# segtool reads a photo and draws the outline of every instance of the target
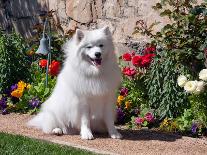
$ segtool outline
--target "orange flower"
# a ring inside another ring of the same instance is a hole
[[[22,97],[23,93],[23,91],[17,89],[13,91],[12,91],[11,95],[14,97],[18,98]]]

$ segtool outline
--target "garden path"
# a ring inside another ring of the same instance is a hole
[[[162,133],[154,131],[144,130],[129,131],[122,129],[119,131],[123,134],[124,138],[123,140],[115,140],[110,138],[106,135],[95,135],[96,139],[89,141],[82,141],[78,135],[65,135],[61,136],[49,135],[44,134],[38,130],[27,128],[25,124],[32,116],[25,114],[9,114],[7,115],[0,115],[0,132],[6,132],[14,134],[18,134],[34,138],[41,139],[57,143],[71,146],[92,151],[103,154],[115,154],[132,155],[136,154],[145,155],[156,155],[160,154],[171,155],[202,155],[207,154],[207,139],[203,139],[193,138],[172,134]]]

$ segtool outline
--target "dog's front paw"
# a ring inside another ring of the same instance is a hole
[[[94,139],[94,138],[90,130],[88,129],[83,129],[85,130],[81,131],[81,139],[88,140],[90,140]]]
[[[122,139],[123,137],[118,131],[114,133],[112,133],[110,134],[111,138],[116,139]]]
[[[57,135],[58,135],[58,136],[63,134],[63,131],[59,128],[55,128],[52,130],[52,134]]]

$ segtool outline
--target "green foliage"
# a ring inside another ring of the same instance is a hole
[[[189,97],[190,102],[191,106],[191,109],[194,116],[194,119],[200,122],[206,127],[207,127],[207,92],[197,95],[194,95],[194,94],[190,96]]]
[[[192,110],[190,109],[185,109],[183,115],[181,117],[177,118],[177,121],[178,129],[183,132],[185,131],[189,131],[190,130],[192,125],[192,121],[194,120],[194,116]]]
[[[148,99],[147,96],[147,92],[146,87],[144,83],[144,79],[145,77],[141,75],[138,75],[131,79],[127,77],[123,77],[123,81],[122,86],[129,89],[129,92],[127,96],[126,95],[126,100],[128,100],[132,102],[132,106],[135,107],[139,107],[143,104],[146,104]]]
[[[9,88],[12,84],[16,83],[20,80],[23,80],[28,81],[29,77],[30,79],[30,74],[29,69],[30,63],[28,57],[25,55],[26,47],[24,40],[18,35],[15,33],[13,33],[8,35],[4,34],[1,30],[0,35],[0,92],[2,92]]]
[[[145,82],[147,86],[149,99],[149,106],[154,109],[155,109],[155,113],[162,118],[166,117],[175,117],[182,113],[184,109],[188,107],[187,97],[185,93],[183,93],[183,91],[177,84],[177,78],[181,73],[185,72],[185,68],[181,65],[178,64],[176,60],[173,56],[173,54],[170,54],[165,51],[161,51],[163,52],[158,52],[157,55],[151,65],[147,78]]]

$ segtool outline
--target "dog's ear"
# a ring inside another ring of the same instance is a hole
[[[79,42],[77,43],[81,42],[81,41],[84,37],[84,32],[79,29],[76,30],[76,36],[75,34],[76,40]]]
[[[102,31],[107,35],[111,35],[111,34],[110,30],[108,26],[106,26],[102,28]]]

